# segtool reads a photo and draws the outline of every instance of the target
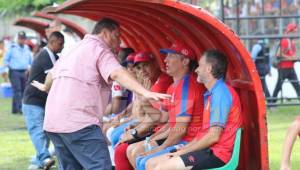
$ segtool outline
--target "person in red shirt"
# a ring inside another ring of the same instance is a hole
[[[148,162],[147,169],[171,170],[194,169],[207,169],[220,167],[226,164],[230,160],[232,152],[237,129],[241,126],[242,122],[241,115],[241,107],[238,95],[233,88],[226,83],[224,81],[227,69],[227,63],[226,56],[222,53],[216,50],[209,50],[203,54],[199,61],[199,66],[196,70],[197,75],[198,73],[197,81],[203,83],[208,90],[204,94],[204,102],[203,121],[201,130],[197,134],[195,138],[186,145],[170,153],[160,157],[158,157]]]
[[[277,83],[275,87],[275,89],[273,93],[273,98],[277,98],[279,91],[281,91],[283,81],[286,79],[290,80],[293,86],[294,87],[298,97],[300,97],[300,87],[297,76],[294,69],[294,63],[297,58],[296,53],[296,47],[294,41],[290,38],[286,38],[282,39],[280,44],[281,46],[281,55],[279,56],[283,57],[282,61],[278,64],[278,78]],[[297,26],[295,23],[291,23],[287,25],[285,32],[286,36],[297,32]],[[271,102],[276,102],[277,100],[275,99]]]
[[[122,135],[118,145],[116,145],[114,154],[115,166],[115,170],[128,170],[133,169],[129,162],[126,155],[126,151],[129,145],[143,140],[148,136],[152,134],[152,130],[157,131],[160,126],[157,126],[157,128],[154,128],[156,124],[162,124],[161,119],[161,113],[157,104],[158,102],[151,102],[151,103],[147,100],[142,99],[141,108],[144,113],[143,120],[135,126],[131,126],[127,128],[126,132]],[[162,72],[157,68],[158,66],[153,57],[152,54],[144,52],[140,52],[135,54],[133,63],[136,71],[142,78],[143,83],[144,87],[149,88],[148,86],[151,86],[151,91],[154,92],[159,92],[166,93],[167,89],[173,82],[172,78],[166,74]]]
[[[191,48],[180,42],[176,42],[168,49],[162,49],[160,53],[168,54],[164,61],[166,64],[166,71],[168,75],[172,76],[174,83],[168,88],[167,93],[172,96],[170,100],[165,100],[161,106],[161,111],[169,117],[167,126],[164,129],[166,130],[161,134],[167,134],[161,142],[158,137],[156,138],[161,131],[154,134],[150,139],[151,150],[145,149],[144,145],[144,141],[134,144],[128,148],[127,155],[133,166],[140,170],[145,169],[146,163],[157,156],[165,154],[179,146],[184,145],[195,138],[197,131],[201,128],[203,105],[203,98],[202,96],[205,90],[204,86],[197,83],[196,76],[192,73],[197,64],[196,60],[196,56]]]

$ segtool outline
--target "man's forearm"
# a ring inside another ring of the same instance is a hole
[[[45,91],[48,92],[49,92],[53,82],[52,76],[50,72],[49,72],[46,77],[45,84],[44,82],[45,86]]]
[[[171,128],[168,136],[166,140],[160,147],[163,149],[168,147],[179,143],[184,135],[186,134],[186,131],[182,130],[184,131],[178,131],[175,129],[174,131],[174,128]]]
[[[164,126],[152,135],[151,134],[151,139],[155,139],[156,137],[162,134],[167,134],[166,137],[168,136],[169,128],[168,124],[167,124]]]
[[[170,131],[168,130],[164,131],[162,131],[158,132],[151,136],[151,140],[158,140],[163,139],[168,137]]]
[[[127,89],[128,89],[141,95],[148,92],[142,85],[138,83],[136,79],[132,76],[124,69],[119,69],[121,70],[113,71],[110,76],[113,80],[114,80],[121,84],[121,85]]]
[[[199,139],[195,139],[184,147],[183,149],[179,150],[179,153],[180,155],[191,152],[204,149],[209,147],[213,145],[215,143],[219,141],[219,139],[222,129],[221,127],[213,127],[213,129],[211,130],[201,138]]]

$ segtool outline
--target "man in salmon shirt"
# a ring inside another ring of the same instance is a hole
[[[49,92],[46,105],[44,124],[44,129],[54,145],[60,165],[60,169],[70,169],[75,170],[84,169],[89,170],[93,169],[102,170],[112,169],[107,144],[101,130],[104,110],[108,103],[110,91],[110,85],[114,79],[124,87],[150,100],[166,99],[170,95],[161,94],[152,92],[146,89],[129,73],[118,62],[114,53],[120,44],[120,27],[117,22],[109,18],[104,18],[97,22],[92,33],[85,35],[84,39],[75,44],[72,48],[61,56],[47,76],[45,86],[37,85],[35,81],[33,85]]]
[[[293,60],[297,59],[295,42],[290,38],[285,38],[283,39],[282,39],[280,44],[281,52],[282,61],[278,64],[278,78],[277,83],[275,87],[275,89],[273,93],[273,98],[277,98],[279,91],[281,91],[283,81],[286,79],[290,80],[296,92],[298,97],[300,97],[300,87],[296,73],[294,69],[294,61]],[[295,23],[291,23],[287,25],[285,32],[286,36],[297,32],[297,26]],[[271,102],[276,102],[277,100],[275,99]]]
[[[203,107],[203,98],[202,96],[205,90],[204,86],[197,83],[196,77],[193,73],[197,65],[196,55],[192,49],[183,43],[178,41],[173,44],[169,49],[161,49],[160,52],[167,55],[164,61],[166,64],[166,71],[169,76],[172,76],[174,83],[168,88],[167,93],[172,96],[170,100],[165,100],[163,105],[161,107],[161,111],[169,116],[167,127],[164,127],[166,135],[162,141],[155,137],[162,131],[160,131],[155,133],[151,138],[150,142],[151,148],[144,148],[144,141],[139,143],[134,144],[127,150],[131,150],[131,154],[127,154],[130,161],[138,170],[144,170],[148,161],[158,156],[168,153],[172,150],[191,141],[195,137],[197,132],[201,127],[201,123]]]
[[[203,83],[208,90],[204,94],[204,105],[202,129],[199,132],[194,140],[190,142],[186,145],[178,149],[174,152],[157,158],[151,162],[149,162],[148,170],[153,169],[166,170],[207,169],[220,167],[226,164],[230,160],[232,153],[235,138],[237,129],[241,126],[242,121],[241,116],[241,109],[239,97],[233,88],[224,82],[227,69],[227,63],[226,56],[222,53],[216,50],[209,50],[203,54],[199,62],[199,66],[196,70],[197,75],[198,73],[197,81]]]

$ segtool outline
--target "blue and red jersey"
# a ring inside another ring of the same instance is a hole
[[[223,128],[219,141],[210,147],[214,154],[224,162],[227,163],[231,157],[235,139],[237,129],[241,126],[242,122],[241,115],[241,109],[240,100],[238,95],[235,90],[224,82],[223,79],[219,79],[212,88],[211,90],[205,92],[204,96],[204,100],[205,104],[204,103],[203,120],[202,129],[197,135],[198,140],[207,133],[210,127],[218,126]]]
[[[164,110],[168,111],[169,115],[169,122],[170,128],[174,127],[176,123],[181,123],[176,121],[176,117],[188,116],[192,118],[188,125],[188,130],[186,135],[181,139],[188,142],[194,139],[199,130],[201,129],[202,121],[203,106],[204,102],[202,97],[205,91],[205,87],[197,83],[195,75],[191,74],[186,74],[182,79],[175,82],[168,88],[167,94],[169,94],[172,96],[170,100],[164,100]]]

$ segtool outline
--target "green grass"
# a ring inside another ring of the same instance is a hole
[[[32,146],[27,132],[25,126],[24,119],[22,115],[15,115],[11,114],[11,99],[6,99],[0,98],[0,147],[0,170],[22,170],[27,169],[28,165],[28,161],[29,161],[32,155],[34,155],[34,150]]]
[[[280,168],[280,162],[282,153],[283,143],[288,126],[293,122],[295,117],[300,114],[299,110],[300,106],[296,106],[288,107],[284,106],[286,107],[280,107],[274,111],[269,111],[268,114],[267,118],[268,124],[268,132],[269,154],[269,162],[270,168],[271,170]],[[300,146],[300,142],[299,137],[296,143],[295,143],[291,157],[291,163],[292,169],[298,169],[300,166],[300,152],[299,154]]]
[[[24,124],[24,119],[22,115],[15,115],[11,114],[11,99],[4,99],[0,98],[0,170],[22,170],[27,169],[29,160],[35,153]],[[283,141],[285,137],[286,130],[290,123],[294,120],[295,116],[299,115],[300,106],[294,106],[290,107],[280,107],[275,111],[269,111],[267,118],[268,123],[269,151],[269,155],[270,169],[272,170],[279,169],[282,150]],[[300,165],[300,153],[298,152],[300,149],[300,140],[297,140],[293,150],[292,157],[292,169],[297,169]]]

